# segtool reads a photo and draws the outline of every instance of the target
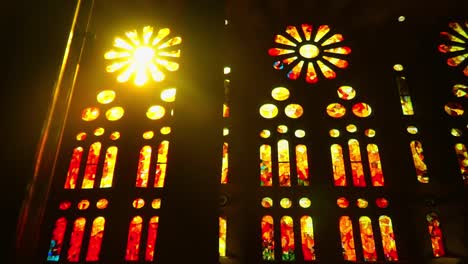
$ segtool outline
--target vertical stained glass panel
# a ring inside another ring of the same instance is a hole
[[[227,184],[228,182],[228,143],[226,142],[223,143],[222,156],[222,163],[221,180],[221,184]]]
[[[363,251],[364,261],[377,261],[377,255],[375,245],[374,237],[372,228],[372,224],[370,218],[366,216],[362,216],[359,220],[361,239]]]
[[[361,158],[359,143],[356,139],[350,139],[348,142],[351,165],[353,180],[353,185],[356,186],[361,187],[365,187],[366,185]]]
[[[68,221],[64,218],[66,217],[61,217],[56,221],[54,229],[52,233],[52,236],[48,253],[47,257],[47,261],[59,262],[60,258],[61,252],[63,244],[64,235],[66,230],[67,222]]]
[[[272,186],[272,171],[271,150],[271,146],[265,144],[260,147],[260,177],[260,185],[263,186]]]
[[[261,233],[262,243],[262,259],[265,260],[275,260],[274,251],[275,244],[274,239],[274,232],[273,219],[271,216],[267,215],[262,218],[261,224],[261,228],[262,234]]]
[[[168,155],[169,142],[167,141],[162,141],[159,146],[158,149],[157,163],[155,177],[154,187],[159,188],[165,187],[164,186],[165,178],[166,174]]]
[[[351,261],[356,261],[356,256],[354,239],[353,232],[352,222],[349,216],[341,216],[339,222],[339,227],[341,239],[342,250],[344,260]]]
[[[86,261],[97,261],[99,260],[99,256],[101,249],[102,241],[104,233],[105,218],[103,217],[97,217],[93,222],[87,253],[86,257]]]
[[[346,186],[346,175],[344,161],[342,148],[341,146],[337,144],[333,144],[331,147],[331,153],[334,181],[334,185],[337,186]]]
[[[307,148],[305,145],[297,145],[296,148],[296,168],[298,180],[298,185],[301,186],[309,186],[310,183],[309,178],[309,169],[308,165]]]
[[[416,172],[417,180],[421,183],[427,183],[429,182],[429,178],[427,175],[427,166],[424,160],[423,150],[421,142],[417,141],[411,141],[410,144],[411,151],[415,168]]]
[[[378,146],[375,144],[368,144],[367,147],[367,151],[368,155],[369,165],[371,176],[371,181],[373,186],[384,186],[384,178],[382,170],[381,162],[379,152]]]
[[[406,78],[402,76],[398,76],[396,79],[397,84],[400,97],[400,101],[403,115],[414,115],[414,113],[412,101],[410,95],[408,86],[406,80]]]
[[[148,261],[153,261],[154,257],[155,247],[157,238],[157,234],[159,221],[159,217],[157,216],[153,216],[150,220],[149,222],[147,238],[147,242],[145,256],[145,260]]]
[[[388,261],[397,261],[398,257],[394,233],[391,219],[387,216],[380,216],[379,219],[380,233],[381,231],[383,249],[385,258]]]
[[[462,179],[465,185],[468,185],[468,155],[467,150],[465,145],[461,143],[457,143],[456,145],[455,143],[455,149],[457,158],[459,165],[460,170],[462,177]]]
[[[73,150],[73,151],[66,179],[64,188],[67,189],[75,189],[81,162],[83,152],[83,148],[82,147],[78,147]]]
[[[139,216],[135,216],[130,223],[127,243],[125,259],[127,261],[138,261],[139,259],[139,252],[141,235],[142,227],[142,218]]]
[[[79,217],[74,223],[74,224],[70,239],[70,245],[68,251],[68,256],[67,258],[69,262],[78,262],[80,254],[83,238],[86,221],[86,219],[82,217]]]
[[[426,215],[426,222],[427,220],[429,234],[431,239],[431,243],[433,251],[433,255],[436,257],[440,257],[445,255],[445,252],[443,240],[443,236],[438,215],[433,212]]]
[[[304,260],[308,261],[316,259],[314,245],[315,247],[315,243],[313,231],[313,222],[311,217],[309,216],[304,216],[300,218],[301,232],[301,236],[302,250],[304,258]]]
[[[100,188],[108,188],[112,187],[112,184],[115,166],[117,155],[118,150],[116,146],[112,146],[107,149],[104,163],[103,172],[100,185]]]
[[[219,256],[226,256],[226,244],[227,226],[227,222],[226,217],[219,217]]]
[[[294,236],[293,225],[293,219],[289,216],[283,216],[281,219],[280,224],[281,238],[282,256],[282,260],[285,261],[294,261],[295,259],[295,252],[294,254],[295,246]]]
[[[83,189],[91,189],[93,188],[99,159],[101,147],[101,143],[99,142],[94,142],[90,147],[87,160],[82,186]]]
[[[150,168],[151,156],[152,148],[149,146],[145,146],[141,149],[138,163],[137,174],[136,183],[136,187],[147,187],[148,182],[149,168]]]
[[[289,144],[287,140],[279,140],[277,145],[278,147],[278,158],[279,180],[279,185],[282,186],[291,186],[290,174],[289,151]]]

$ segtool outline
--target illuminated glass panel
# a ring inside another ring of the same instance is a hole
[[[59,262],[60,258],[61,252],[63,244],[63,241],[67,225],[67,221],[65,217],[61,217],[56,221],[54,229],[52,233],[52,236],[49,248],[47,257],[47,261]]]
[[[276,100],[279,101],[283,101],[289,98],[290,94],[290,93],[288,89],[284,87],[275,87],[271,92],[272,97]]]
[[[151,156],[152,148],[149,146],[145,146],[141,149],[138,164],[136,183],[136,187],[147,187],[148,182],[149,168],[150,168]]]
[[[299,129],[294,132],[294,133],[297,138],[303,138],[305,135],[305,131],[301,129]]]
[[[148,261],[153,261],[154,257],[155,248],[157,236],[158,226],[159,222],[159,218],[158,216],[154,216],[150,218],[150,219],[148,227],[147,242],[145,254],[145,260]]]
[[[170,134],[171,132],[171,128],[169,127],[163,127],[160,129],[160,133],[164,135]]]
[[[116,121],[122,118],[124,114],[124,109],[121,107],[113,107],[108,110],[107,110],[105,114],[106,118],[110,121]]]
[[[98,129],[97,127],[94,131],[94,135],[96,136],[100,136],[104,134],[105,130],[104,128],[100,127]]]
[[[100,113],[100,112],[99,108],[95,107],[89,107],[84,109],[83,110],[81,116],[82,120],[87,121],[92,121],[98,118]]]
[[[227,228],[227,224],[226,217],[219,217],[219,256],[223,256],[222,257],[226,256],[226,240]]]
[[[98,261],[102,243],[103,236],[104,234],[105,218],[103,217],[97,217],[93,222],[87,253],[86,257],[86,261]]]
[[[426,215],[426,219],[428,226],[429,235],[430,235],[433,252],[434,257],[440,257],[445,255],[445,252],[443,240],[443,236],[438,215],[433,212]]]
[[[315,247],[315,243],[313,231],[313,222],[311,217],[309,216],[302,216],[300,220],[301,232],[301,236],[302,250],[304,258],[307,261],[316,259],[314,245]]]
[[[270,137],[271,133],[269,130],[264,129],[264,131],[263,129],[260,133],[260,137],[265,138],[266,138]]]
[[[160,209],[161,207],[161,199],[159,198],[155,199],[154,198],[151,204],[152,208],[155,209]]]
[[[364,199],[360,198],[358,198],[356,204],[358,207],[359,208],[367,208],[368,204],[368,201]]]
[[[120,138],[120,132],[116,131],[114,132],[112,132],[110,136],[111,141],[112,140],[116,140]]]
[[[111,90],[104,90],[100,92],[99,92],[97,96],[97,101],[102,104],[108,104],[115,100],[116,95],[115,91]]]
[[[343,197],[341,197],[337,199],[337,205],[341,208],[347,208],[349,206],[349,202],[347,198]]]
[[[280,224],[281,238],[282,256],[282,260],[285,261],[294,261],[295,259],[295,252],[294,254],[295,246],[294,236],[293,225],[293,219],[289,216],[283,216],[281,219]]]
[[[269,197],[263,197],[261,203],[262,207],[267,208],[269,208],[273,206],[273,200]]]
[[[89,150],[88,155],[85,171],[82,187],[84,189],[91,189],[93,188],[96,175],[97,166],[98,166],[99,159],[101,148],[101,144],[100,142],[96,142],[91,145]]]
[[[104,163],[103,172],[100,185],[100,188],[108,188],[112,186],[112,184],[117,154],[118,149],[114,146],[112,146],[107,149]]]
[[[467,150],[465,145],[461,143],[457,143],[456,145],[455,143],[455,149],[457,158],[459,165],[460,170],[464,184],[468,184],[468,155]]]
[[[157,120],[162,118],[163,117],[164,117],[166,111],[164,107],[159,105],[154,105],[150,107],[149,107],[146,113],[146,115],[149,119],[153,120]]]
[[[81,132],[76,135],[76,140],[78,141],[82,141],[86,139],[87,135],[85,132]]]
[[[390,261],[397,261],[398,259],[397,249],[396,247],[395,236],[393,230],[392,222],[390,218],[390,217],[384,215],[379,217],[379,223],[382,240],[382,244],[385,258],[385,260]]]
[[[333,129],[329,130],[329,135],[332,137],[336,138],[340,136],[340,131],[337,129]]]
[[[354,98],[356,95],[356,91],[350,86],[340,86],[337,91],[339,98],[346,100],[350,100]]]
[[[167,160],[169,144],[169,141],[162,141],[159,146],[158,149],[157,162],[156,167],[155,178],[154,187],[159,188],[160,188],[164,187],[167,165]]]
[[[377,198],[376,201],[376,205],[380,208],[387,208],[389,203],[388,200],[382,197],[383,198]]]
[[[176,88],[170,88],[163,90],[160,95],[160,97],[163,101],[168,102],[173,102],[175,101],[176,93]]]
[[[154,136],[154,132],[152,131],[145,131],[142,136],[144,139],[152,139]]]
[[[71,202],[69,201],[64,201],[59,204],[59,209],[62,210],[66,210],[70,208],[71,206]]]
[[[339,226],[343,256],[344,260],[351,261],[355,261],[357,260],[356,256],[354,239],[353,232],[352,222],[349,216],[341,216],[339,222]]]
[[[81,162],[83,152],[83,148],[81,147],[76,147],[73,151],[66,179],[64,188],[67,189],[75,189]]]
[[[291,207],[292,205],[292,201],[288,198],[282,198],[280,201],[280,205],[281,207],[286,209]]]
[[[261,106],[259,110],[261,116],[265,118],[270,119],[276,117],[278,113],[278,108],[273,104],[265,104]]]
[[[301,117],[304,111],[301,105],[297,104],[290,104],[286,106],[284,111],[285,111],[286,116],[287,116],[294,119],[297,118]]]
[[[307,197],[302,197],[301,199],[300,197],[299,203],[300,207],[305,208],[309,208],[311,204],[311,203],[310,199],[306,198]]]
[[[89,200],[80,200],[82,201],[78,202],[77,206],[78,210],[84,210],[88,209],[90,204]]]
[[[262,250],[262,259],[265,260],[273,260],[275,259],[274,252],[275,245],[274,236],[274,232],[273,219],[271,216],[267,215],[262,218],[261,224],[261,228]]]
[[[140,198],[136,198],[138,199],[134,199],[133,203],[132,201],[132,206],[137,209],[138,209],[142,208],[145,204],[145,203],[144,199]]]
[[[263,186],[272,186],[272,169],[271,150],[271,146],[265,144],[260,147],[260,185]]]
[[[452,128],[450,132],[452,136],[457,137],[458,137],[462,136],[463,132],[459,129],[455,128]]]
[[[414,126],[409,126],[407,127],[407,131],[409,134],[413,134],[413,135],[418,133],[418,128]]]
[[[333,103],[328,105],[326,110],[328,115],[331,117],[336,118],[340,118],[344,116],[346,112],[346,108],[342,105],[338,103]]]
[[[309,171],[307,153],[307,149],[305,145],[297,145],[296,148],[296,168],[298,180],[298,185],[301,186],[309,186],[310,183],[309,178]]]
[[[457,97],[464,97],[464,98],[468,97],[468,87],[467,85],[459,84],[455,84],[452,89],[453,94]]]
[[[453,102],[448,102],[444,107],[445,112],[449,115],[454,117],[463,115],[464,111],[463,107],[461,104]]]
[[[103,209],[107,208],[108,204],[108,200],[106,199],[99,199],[96,204],[96,207],[99,209]]]
[[[357,103],[353,105],[352,110],[353,114],[354,114],[359,117],[369,117],[372,112],[371,106],[365,103]]]
[[[364,133],[365,133],[366,136],[370,138],[375,137],[376,133],[377,132],[373,129],[366,129]]]
[[[139,216],[135,216],[130,223],[126,250],[125,260],[128,261],[138,261],[139,259],[139,252],[141,235],[142,227],[142,218]]]
[[[351,165],[353,180],[353,185],[355,186],[362,187],[366,186],[361,158],[359,143],[356,139],[350,139],[348,142],[349,150]]]
[[[68,261],[73,262],[78,262],[80,254],[83,238],[86,221],[85,218],[81,217],[74,222],[74,224],[70,239],[70,245],[68,251],[68,258],[67,256]]]
[[[228,182],[228,143],[226,142],[223,143],[222,158],[222,163],[221,180],[221,184],[227,184]]]
[[[439,45],[439,51],[442,53],[447,54],[447,65],[453,67],[457,67],[459,66],[464,67],[463,72],[465,76],[468,76],[468,65],[463,63],[468,57],[468,51],[466,45],[468,42],[468,31],[466,28],[466,21],[465,23],[465,27],[463,27],[463,22],[450,22],[448,25],[450,30],[447,32],[441,32],[440,34],[443,39],[445,43]]]
[[[407,86],[406,78],[401,76],[397,76],[399,77],[396,77],[396,82],[397,84],[400,97],[400,101],[403,115],[414,115],[413,105],[412,102],[409,91],[408,84]]]
[[[285,125],[279,125],[277,128],[277,132],[279,133],[283,133],[281,134],[287,133],[288,129],[289,128]]]
[[[359,220],[361,239],[363,251],[364,261],[377,261],[377,255],[375,245],[374,237],[372,229],[372,226],[370,218],[366,216],[362,216]]]
[[[226,118],[230,116],[230,108],[225,102],[223,105],[223,117]]]
[[[333,144],[331,147],[331,153],[334,183],[335,186],[346,186],[346,175],[344,161],[342,148],[341,146],[337,144]]]
[[[418,141],[411,141],[410,144],[411,151],[416,172],[417,180],[421,183],[427,183],[429,182],[429,178],[427,175],[427,166],[424,161],[424,158],[422,144]]]
[[[278,158],[279,180],[279,185],[282,186],[291,186],[290,173],[289,152],[289,145],[288,141],[283,139],[278,141]]]
[[[384,179],[380,158],[378,146],[375,144],[368,144],[367,147],[367,151],[368,155],[369,165],[371,176],[371,181],[373,186],[384,186]]]

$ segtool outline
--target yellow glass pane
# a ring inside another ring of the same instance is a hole
[[[165,108],[162,106],[158,105],[154,105],[150,107],[149,107],[146,113],[146,115],[149,119],[153,120],[157,120],[162,118],[165,114]]]
[[[456,128],[452,128],[450,132],[452,136],[459,137],[462,135],[462,131],[461,130]]]
[[[143,138],[146,139],[150,139],[154,137],[154,132],[152,131],[147,131],[143,133]]]
[[[280,205],[281,207],[286,209],[291,207],[292,205],[292,203],[290,199],[288,198],[282,198],[280,201]]]
[[[170,133],[171,133],[171,128],[169,127],[163,127],[160,129],[160,133],[164,135],[166,135]]]
[[[350,124],[346,126],[346,130],[351,133],[353,133],[357,131],[357,129],[356,125],[352,124]]]
[[[298,46],[296,44],[285,37],[281,35],[276,35],[274,38],[274,40],[276,43],[286,45],[296,47],[294,46]]]
[[[85,132],[81,132],[76,135],[76,140],[78,141],[82,141],[86,139],[87,135]]]
[[[394,70],[399,72],[402,71],[403,71],[404,67],[400,64],[395,64],[393,67]]]
[[[319,55],[320,51],[318,47],[312,44],[304,44],[306,45],[302,45],[299,49],[299,54],[305,58],[309,59],[317,57]]]
[[[113,107],[106,111],[106,118],[110,121],[115,121],[121,119],[124,114],[124,109],[121,107]]]
[[[111,90],[104,90],[100,92],[99,92],[97,96],[97,101],[102,104],[108,104],[114,101],[116,95],[115,91]]]
[[[285,125],[279,125],[277,128],[277,132],[280,133],[286,133],[288,131],[288,127]]]
[[[231,73],[231,68],[227,66],[225,66],[223,70],[224,75],[225,74],[227,74]]]
[[[225,217],[219,217],[219,256],[224,257],[226,256],[226,244],[227,226],[227,221]]]
[[[284,87],[275,87],[271,92],[272,97],[276,100],[279,101],[283,101],[289,98],[290,94],[290,93],[288,89]]]
[[[411,134],[417,134],[418,132],[418,128],[414,126],[408,126],[407,128],[407,132]]]
[[[278,109],[275,105],[271,104],[265,104],[261,106],[259,110],[261,116],[268,119],[276,117],[278,113]]]
[[[445,112],[449,115],[452,116],[459,116],[463,115],[464,111],[463,107],[461,104],[453,102],[448,102],[444,107]]]
[[[300,129],[299,129],[294,132],[294,133],[297,138],[303,138],[305,135],[306,134],[304,130]]]
[[[142,198],[138,198],[136,199],[132,202],[132,206],[137,209],[138,209],[142,208],[145,204],[144,200]]]
[[[371,138],[375,136],[376,135],[376,131],[373,129],[366,129],[365,132],[364,132],[367,137]]]
[[[262,207],[267,208],[271,208],[273,205],[273,200],[269,197],[263,197],[261,203]]]
[[[350,86],[340,86],[337,91],[339,98],[346,100],[350,100],[354,98],[356,95],[356,91]]]
[[[287,26],[286,31],[286,33],[292,37],[298,42],[302,42],[302,38],[301,38],[297,29],[295,26]]]
[[[336,138],[340,136],[340,131],[337,129],[333,129],[329,130],[329,135],[334,138]]]
[[[176,93],[176,88],[170,88],[163,90],[161,93],[161,99],[166,102],[173,102],[175,101]]]
[[[360,208],[367,208],[368,204],[368,201],[364,199],[360,198],[358,198],[357,201],[357,206]]]
[[[100,136],[104,134],[105,130],[104,128],[100,127],[94,130],[94,135],[96,136]]]
[[[104,199],[99,199],[96,204],[96,207],[99,209],[103,209],[107,208],[108,204],[108,200],[103,198]]]
[[[229,135],[229,128],[223,128],[223,136],[225,136]]]
[[[286,116],[287,116],[291,118],[298,118],[302,116],[304,110],[303,109],[301,105],[297,104],[290,104],[286,106],[285,111]]]
[[[266,138],[270,137],[271,133],[269,130],[265,130],[265,129],[260,132],[260,137],[265,138]]]
[[[310,199],[309,199],[305,197],[301,198],[300,197],[299,203],[300,207],[305,208],[309,208],[311,206],[311,202]]]
[[[153,209],[160,209],[161,207],[161,199],[159,198],[155,199],[154,198],[151,205]]]
[[[83,110],[81,116],[82,120],[87,121],[92,121],[98,118],[99,114],[100,114],[100,110],[96,107],[89,107],[84,109]]]
[[[468,87],[467,85],[459,84],[455,84],[452,89],[453,94],[457,97],[468,97]]]
[[[112,132],[110,136],[111,141],[112,140],[116,140],[120,138],[120,132],[116,131],[114,132]]]
[[[333,103],[328,105],[326,110],[328,115],[331,117],[336,118],[340,118],[344,116],[346,112],[346,108],[342,105],[338,103]]]

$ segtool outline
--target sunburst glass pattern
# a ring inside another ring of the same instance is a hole
[[[465,23],[451,22],[449,24],[449,30],[446,32],[441,32],[440,34],[444,42],[438,46],[439,51],[447,55],[447,64],[452,67],[458,67],[462,68],[465,76],[468,76],[468,21],[463,22]]]
[[[286,26],[286,35],[276,35],[273,40],[279,46],[270,48],[268,52],[270,56],[277,57],[278,60],[273,63],[273,67],[278,70],[288,70],[287,77],[292,80],[297,80],[304,71],[305,79],[308,83],[316,83],[319,79],[319,74],[323,75],[326,79],[335,79],[336,73],[333,68],[339,68],[343,69],[348,67],[348,61],[344,60],[345,56],[351,53],[351,49],[345,46],[341,46],[341,43],[344,39],[341,34],[334,34],[330,36],[330,27],[327,25],[321,25],[314,33],[312,25],[308,24],[302,24],[299,28],[295,26]]]
[[[136,30],[130,31],[125,33],[126,39],[116,37],[113,44],[114,48],[105,53],[104,58],[113,62],[106,67],[106,71],[111,73],[118,72],[117,81],[123,83],[133,78],[135,85],[139,86],[144,85],[149,79],[149,75],[154,81],[159,82],[165,79],[165,75],[161,69],[162,68],[168,71],[176,71],[179,67],[179,63],[172,61],[180,57],[180,49],[176,48],[182,41],[181,37],[166,38],[170,33],[170,29],[166,28],[160,29],[153,37],[153,27],[149,26],[144,26],[141,38]]]

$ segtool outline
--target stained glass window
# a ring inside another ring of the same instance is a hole
[[[410,144],[411,151],[415,168],[416,172],[417,180],[421,183],[427,183],[429,182],[429,178],[427,175],[427,166],[424,160],[423,150],[421,142],[417,141],[411,141]]]
[[[101,249],[102,241],[104,233],[105,218],[103,217],[97,217],[93,222],[91,232],[86,259],[86,261],[97,261],[99,260],[99,256]]]
[[[364,261],[377,261],[377,255],[374,238],[372,227],[371,219],[367,216],[363,216],[359,218],[359,220],[360,232],[363,251]]]
[[[426,215],[426,220],[428,225],[428,229],[431,241],[431,243],[433,251],[433,255],[436,257],[440,257],[445,255],[445,252],[443,240],[443,236],[438,215],[436,213],[432,212]]]
[[[149,146],[145,146],[141,149],[138,163],[137,176],[136,183],[136,187],[147,187],[148,181],[149,170],[150,168],[151,156],[152,148]]]
[[[78,262],[79,260],[80,254],[83,238],[86,221],[86,219],[82,217],[79,217],[74,223],[73,228],[70,239],[70,245],[68,251],[68,258],[67,256],[68,261],[73,262]]]
[[[148,261],[153,261],[154,257],[155,249],[156,244],[158,227],[159,222],[159,218],[158,216],[154,216],[152,217],[151,217],[148,225],[147,244],[146,243],[145,260]]]
[[[315,243],[313,231],[313,222],[311,217],[309,216],[302,216],[300,220],[301,232],[301,238],[302,250],[304,258],[304,260],[308,261],[316,259],[314,246],[315,248]]]
[[[263,186],[272,186],[272,171],[271,150],[271,146],[265,144],[260,147],[260,161],[261,159],[260,166],[260,185]]]
[[[222,184],[226,184],[228,181],[228,143],[226,142],[223,143],[222,156],[222,165],[221,178],[221,182]]]
[[[125,260],[128,261],[138,261],[139,257],[139,252],[141,235],[142,227],[143,222],[141,217],[139,216],[135,216],[130,223],[126,250]]]
[[[164,187],[165,177],[166,176],[167,164],[168,155],[169,141],[162,141],[159,146],[158,149],[157,161],[156,166],[155,178],[154,187],[160,188]]]
[[[337,144],[333,144],[331,147],[331,151],[332,163],[333,171],[334,185],[337,186],[346,186],[346,175],[344,161],[342,148],[341,146]]]
[[[56,221],[54,229],[52,233],[52,236],[49,248],[47,257],[47,261],[59,262],[61,253],[64,237],[67,225],[67,221],[63,216]]]
[[[279,140],[277,145],[278,147],[278,158],[279,180],[279,185],[282,186],[291,186],[290,172],[289,153],[289,145],[288,141],[283,139],[284,140]]]
[[[397,84],[400,97],[400,101],[403,115],[414,115],[413,105],[406,80],[406,78],[402,76],[398,76],[396,79]]]
[[[371,181],[373,186],[384,186],[384,179],[382,169],[379,152],[378,146],[375,144],[368,144],[367,147],[367,151],[368,155],[369,165],[371,176]]]
[[[226,256],[226,242],[227,226],[227,222],[226,217],[219,217],[219,256]]]
[[[83,148],[81,147],[76,147],[73,151],[66,179],[64,188],[67,189],[75,189],[81,162],[83,152]]]
[[[444,43],[439,45],[438,49],[441,53],[446,54],[447,60],[447,65],[454,67],[461,67],[464,75],[468,77],[468,66],[466,63],[462,63],[468,58],[468,51],[466,47],[466,43],[468,43],[468,31],[466,28],[466,21],[465,23],[465,27],[463,27],[463,22],[454,22],[456,21],[448,23],[449,30],[440,33]]]
[[[281,219],[280,224],[281,238],[282,256],[282,260],[285,261],[294,261],[295,259],[295,252],[294,254],[295,246],[294,236],[293,225],[293,219],[289,216],[283,216]]]
[[[107,149],[104,163],[103,172],[100,185],[100,188],[108,188],[112,186],[112,184],[114,172],[118,149],[114,146],[112,146]]]
[[[379,217],[379,223],[382,240],[383,249],[385,258],[388,261],[397,261],[398,259],[397,249],[396,247],[395,236],[393,230],[392,222],[390,218],[390,217],[384,215]]]
[[[90,147],[86,164],[85,172],[83,181],[82,186],[83,189],[91,189],[93,188],[96,175],[96,172],[98,164],[101,148],[101,143],[99,142],[94,142]]]
[[[301,186],[309,186],[310,181],[309,180],[309,171],[307,153],[307,147],[304,145],[297,145],[296,148],[296,168],[298,180],[298,185]]]
[[[462,177],[463,182],[466,184],[468,184],[468,155],[467,150],[464,144],[460,143],[456,143],[458,144],[455,144],[455,149],[457,158],[459,165],[460,170]]]
[[[274,234],[273,217],[267,215],[262,218],[261,224],[261,228],[262,234],[261,233],[262,243],[262,259],[265,260],[273,260],[275,259],[274,252],[275,243],[274,238]]]
[[[352,222],[349,216],[341,216],[339,222],[339,227],[341,239],[341,244],[343,252],[342,251],[344,260],[351,261],[356,261],[356,256],[354,239],[353,232]]]
[[[356,139],[350,139],[348,142],[350,158],[352,172],[353,180],[353,185],[356,186],[361,187],[365,187],[366,185],[365,179],[364,177],[363,166],[361,161],[361,157],[359,143]]]

